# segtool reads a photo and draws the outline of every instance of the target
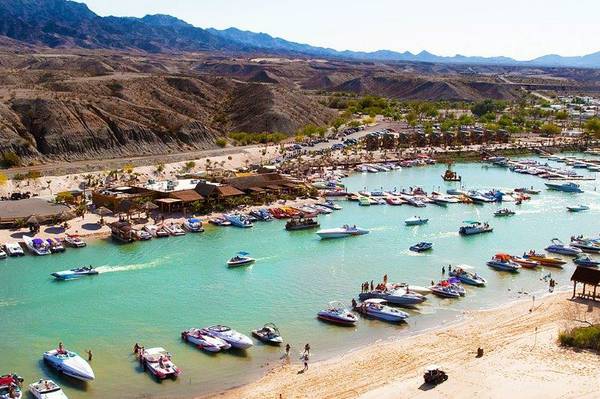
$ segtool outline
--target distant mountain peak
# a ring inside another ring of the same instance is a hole
[[[167,27],[192,27],[194,26],[182,20],[172,16],[164,14],[155,14],[151,15],[147,15],[140,19],[146,23],[158,26]]]

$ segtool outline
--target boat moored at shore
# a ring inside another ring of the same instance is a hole
[[[45,352],[43,355],[43,359],[52,367],[63,374],[82,381],[91,381],[95,379],[94,372],[88,363],[76,353],[74,352],[59,348]]]

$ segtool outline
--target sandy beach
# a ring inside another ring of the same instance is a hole
[[[263,398],[359,398],[363,399],[410,398],[499,398],[503,397],[524,398],[597,398],[600,370],[596,353],[561,348],[557,343],[557,334],[562,329],[583,323],[574,320],[600,321],[600,306],[570,301],[570,294],[560,293],[536,300],[533,308],[531,299],[518,302],[493,310],[468,312],[461,322],[405,339],[382,342],[348,353],[327,361],[311,364],[307,373],[298,373],[302,366],[297,362],[275,368],[257,382],[209,397],[254,399]],[[437,364],[449,374],[448,381],[434,388],[423,386],[423,371],[429,364]],[[477,347],[484,348],[484,357],[476,358]]]

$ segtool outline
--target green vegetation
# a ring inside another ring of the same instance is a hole
[[[68,192],[60,192],[56,194],[55,198],[55,202],[58,203],[66,203],[68,204],[73,203],[74,198],[73,197],[72,193],[67,191]]]
[[[13,180],[17,181],[28,180],[37,179],[41,177],[42,176],[40,172],[38,171],[29,171],[25,174],[16,174],[13,176]]]
[[[194,167],[195,169],[196,163],[193,161],[187,161],[184,165],[183,170],[187,172],[191,171]]]
[[[124,173],[131,174],[133,172],[134,166],[132,163],[128,163],[124,165],[122,170],[123,170]]]
[[[221,148],[222,148],[226,147],[227,143],[227,140],[223,138],[220,138],[215,141],[215,144]]]
[[[574,328],[570,330],[561,332],[559,335],[559,341],[561,345],[582,349],[590,349],[600,351],[600,325],[592,325],[590,326]]]
[[[0,186],[1,186],[5,185],[8,181],[8,176],[3,173],[0,173]]]
[[[584,127],[587,132],[593,135],[597,138],[600,138],[600,118],[596,117],[593,117],[586,121]]]
[[[321,126],[317,126],[312,124],[308,124],[302,128],[297,131],[296,134],[299,135],[307,137],[319,136],[323,137],[326,133],[327,132],[327,128]]]
[[[505,109],[507,105],[507,103],[503,101],[498,101],[492,100],[486,99],[488,100],[481,101],[474,104],[471,108],[471,112],[477,117],[481,117],[487,114],[494,114],[501,111]]]
[[[21,159],[16,153],[12,152],[3,152],[1,155],[0,162],[0,166],[8,168],[13,167],[17,167],[22,165],[22,161]]]
[[[562,129],[554,123],[548,122],[542,125],[540,129],[542,133],[546,134],[547,135],[556,135],[560,134]]]
[[[273,143],[278,143],[288,137],[286,134],[278,132],[270,133],[258,133],[236,132],[232,132],[227,135],[231,139],[238,145],[262,144]]]

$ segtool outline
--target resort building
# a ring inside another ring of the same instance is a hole
[[[24,225],[33,215],[38,220],[38,224],[43,224],[50,222],[62,220],[62,215],[71,210],[67,205],[55,204],[45,199],[37,198],[31,198],[19,200],[8,200],[0,201],[0,228],[10,228],[19,225]]]
[[[573,285],[573,294],[572,298],[578,297],[583,299],[600,300],[600,270],[587,267],[578,266],[571,278]],[[577,292],[578,282],[583,284],[581,292]]]

